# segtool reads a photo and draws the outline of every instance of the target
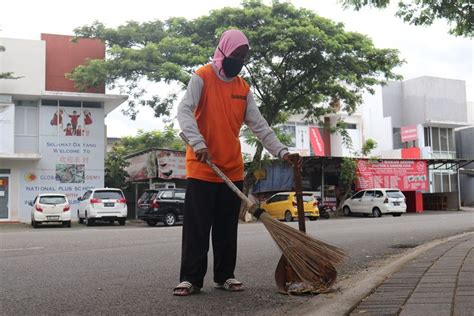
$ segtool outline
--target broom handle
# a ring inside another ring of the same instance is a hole
[[[232,191],[238,195],[240,199],[247,203],[248,207],[254,204],[254,202],[247,197],[240,189],[236,187],[234,183],[209,159],[206,159],[206,162],[219,177],[229,186]],[[185,136],[183,132],[182,131],[179,135],[188,146],[192,146],[189,143],[189,139]]]

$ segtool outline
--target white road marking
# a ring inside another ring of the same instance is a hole
[[[44,249],[44,247],[31,247],[29,248],[20,248],[4,249],[0,249],[0,251],[5,251],[3,252],[10,251],[18,251],[29,250],[33,250]]]

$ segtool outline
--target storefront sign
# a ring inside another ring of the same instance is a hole
[[[155,150],[134,157],[128,158],[129,165],[126,169],[129,175],[128,181],[135,181],[144,180],[157,177],[161,179],[186,179],[185,158],[185,152],[165,150]]]
[[[416,125],[413,125],[409,126],[405,126],[401,127],[401,142],[404,143],[402,142],[416,141],[417,139],[417,127]]]
[[[397,188],[403,191],[424,190],[428,190],[428,186],[427,165],[426,161],[404,160],[385,160],[381,162],[372,162],[368,160],[357,160],[357,177],[356,186],[357,190],[375,188]]]
[[[311,146],[316,156],[325,156],[324,143],[320,133],[319,128],[315,127],[311,127],[309,128],[310,134],[310,138]]]

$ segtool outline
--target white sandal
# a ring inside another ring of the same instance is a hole
[[[234,278],[229,278],[223,284],[217,283],[216,284],[215,288],[218,289],[223,289],[229,291],[243,291],[244,289],[243,283],[239,281]]]

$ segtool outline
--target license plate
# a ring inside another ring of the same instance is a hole
[[[115,204],[112,202],[105,202],[104,205],[104,207],[114,207]]]
[[[305,216],[309,216],[312,215],[310,212],[305,212]]]
[[[393,205],[398,206],[400,205],[400,202],[394,202]]]
[[[47,219],[50,220],[58,220],[59,218],[59,216],[47,216]]]

